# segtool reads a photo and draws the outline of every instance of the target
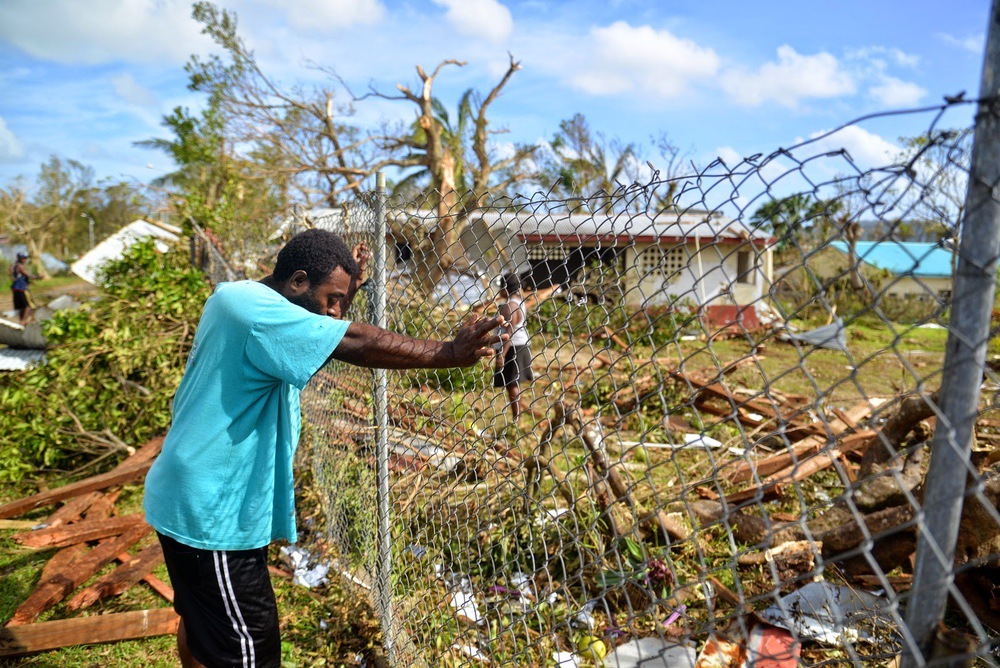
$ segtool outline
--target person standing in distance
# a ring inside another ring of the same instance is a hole
[[[520,401],[521,385],[533,379],[530,339],[526,326],[527,314],[530,309],[562,288],[557,284],[547,288],[533,291],[526,299],[522,294],[521,280],[515,273],[503,275],[499,297],[505,301],[498,307],[499,315],[505,319],[508,324],[505,329],[510,338],[499,347],[499,352],[494,361],[494,371],[493,384],[495,388],[505,388],[510,409],[515,425],[523,409]]]
[[[297,540],[292,463],[300,432],[300,390],[331,358],[364,367],[401,369],[469,366],[494,354],[491,346],[505,339],[495,331],[506,324],[502,317],[467,321],[450,341],[416,339],[367,324],[342,320],[362,281],[368,250],[361,244],[352,252],[338,235],[314,228],[294,236],[278,254],[272,274],[258,282],[242,281],[220,284],[205,304],[185,372],[173,402],[173,421],[159,455],[146,477],[144,506],[147,521],[157,531],[175,593],[175,608],[181,619],[176,643],[184,668],[203,666],[279,667],[281,650],[277,608],[267,569],[267,546],[275,539]]]
[[[24,252],[18,252],[16,256],[16,262],[11,268],[11,275],[12,281],[11,286],[13,305],[14,310],[18,312],[20,324],[24,326],[30,321],[33,310],[28,295],[28,287],[31,281],[35,278],[27,269],[28,254]]]

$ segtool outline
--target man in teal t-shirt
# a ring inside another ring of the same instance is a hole
[[[177,646],[183,666],[280,666],[277,608],[267,571],[266,547],[274,539],[296,540],[292,461],[300,433],[299,391],[331,357],[361,366],[383,368],[439,368],[470,365],[492,355],[501,318],[472,321],[462,326],[448,342],[415,339],[365,324],[342,320],[362,280],[368,251],[361,245],[352,252],[337,235],[320,230],[309,230],[294,237],[278,254],[273,274],[258,282],[222,283],[206,302],[184,376],[173,402],[173,421],[160,454],[147,476],[144,506],[148,522],[157,530],[175,592],[175,608],[181,617]]]

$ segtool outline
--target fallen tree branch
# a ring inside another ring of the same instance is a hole
[[[605,479],[615,497],[614,501],[621,503],[630,509],[633,516],[638,515],[635,511],[636,505],[627,486],[614,466],[610,462],[604,444],[604,437],[599,425],[591,420],[580,431],[580,436],[586,446],[597,473]],[[685,528],[672,520],[661,508],[656,508],[646,521],[654,523],[668,541],[686,539],[689,534]]]

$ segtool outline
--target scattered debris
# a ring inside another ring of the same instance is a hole
[[[778,336],[779,340],[793,340],[830,350],[837,350],[848,353],[845,325],[838,316],[832,323],[806,332],[795,332],[786,327],[784,331]]]
[[[684,443],[659,443],[639,441],[620,441],[621,445],[626,448],[639,447],[643,447],[653,449],[665,449],[676,450],[688,448],[713,449],[721,448],[723,444],[718,440],[701,433],[688,433],[682,434]]]
[[[794,668],[799,664],[800,645],[788,630],[765,624],[757,623],[750,629],[747,641],[735,641],[723,635],[709,637],[698,657],[695,668]]]
[[[555,668],[579,668],[579,664],[575,656],[571,652],[559,651],[555,651],[552,656],[552,660]]]
[[[613,668],[694,668],[697,660],[697,654],[694,648],[652,636],[645,638],[635,639],[618,646],[604,658],[604,667]]]
[[[6,344],[11,349],[42,351],[47,347],[47,343],[42,333],[42,323],[50,319],[53,313],[60,310],[77,308],[82,304],[68,295],[63,295],[54,299],[47,304],[34,311],[32,319],[24,326],[17,322],[18,316],[16,311],[5,312],[4,317],[0,317],[0,344]]]
[[[772,624],[793,632],[797,637],[833,645],[862,641],[881,642],[895,634],[895,630],[902,622],[884,599],[844,586],[823,581],[812,582],[784,597],[775,605],[760,612],[760,616]]]
[[[281,558],[292,571],[292,579],[294,583],[307,588],[314,588],[323,586],[327,581],[327,576],[330,570],[330,565],[318,559],[317,556],[305,549],[295,545],[285,545],[280,550]]]
[[[46,355],[44,350],[36,349],[20,349],[9,347],[0,348],[0,371],[23,371],[32,367],[45,361]],[[0,322],[0,328],[5,324]]]
[[[461,588],[456,588],[449,593],[448,600],[450,604],[455,610],[455,614],[456,618],[469,624],[477,626],[485,623],[485,619],[480,611],[480,604],[474,594]]]
[[[164,557],[158,543],[152,543],[133,556],[129,550],[146,540],[152,531],[141,514],[114,516],[118,492],[105,491],[141,478],[162,446],[162,438],[156,438],[136,450],[112,471],[8,503],[0,507],[0,518],[10,518],[62,502],[49,516],[28,530],[14,535],[13,539],[26,547],[37,549],[59,548],[48,560],[35,588],[14,612],[6,627],[0,630],[0,656],[14,656],[63,647],[176,633],[178,618],[171,608],[101,615],[42,622],[34,621],[44,612],[73,594],[75,590],[109,564],[117,561],[119,565],[73,596],[65,605],[68,612],[83,610],[106,598],[118,595],[139,582],[145,582],[168,601],[173,601],[173,590],[150,573]]]

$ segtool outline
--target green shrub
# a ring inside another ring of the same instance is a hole
[[[161,254],[150,241],[133,246],[124,257],[105,265],[101,299],[78,310],[58,311],[42,328],[49,345],[47,362],[22,373],[0,376],[0,403],[6,409],[0,413],[0,480],[17,480],[34,469],[75,468],[106,449],[116,439],[135,446],[165,431],[170,421],[170,403],[181,377],[201,309],[211,290],[203,275],[189,264],[186,253],[179,250]]]

